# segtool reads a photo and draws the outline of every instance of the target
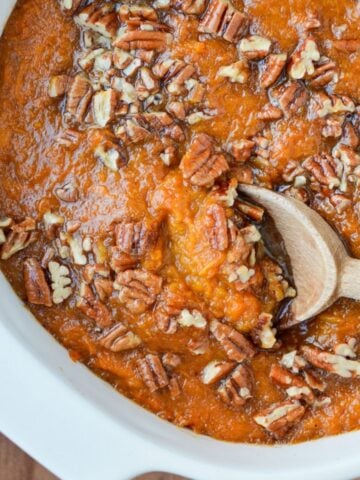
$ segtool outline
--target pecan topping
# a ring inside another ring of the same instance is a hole
[[[148,354],[142,359],[138,361],[138,365],[142,379],[150,391],[150,392],[154,392],[158,390],[168,386],[169,382],[169,378],[165,370],[162,362],[159,355],[153,354]]]
[[[182,170],[184,178],[189,180],[193,185],[204,186],[212,185],[215,179],[218,177],[229,168],[226,160],[223,155],[215,153],[214,142],[212,138],[206,134],[202,133],[195,135],[189,149],[183,157],[180,164],[180,169]]]
[[[249,159],[250,159],[253,149],[255,145],[255,142],[245,139],[243,139],[237,142],[232,142],[228,144],[228,150],[230,154],[234,157],[236,161],[240,163],[244,163]]]
[[[118,323],[111,328],[105,331],[103,335],[99,339],[99,344],[105,348],[113,352],[119,352],[135,348],[141,344],[141,339],[135,334],[127,329],[127,327],[121,323]]]
[[[316,67],[313,74],[312,74],[310,79],[309,84],[312,88],[321,88],[330,83],[330,82],[334,82],[338,80],[338,76],[336,72],[336,64],[328,59],[327,57],[322,57]]]
[[[283,110],[284,114],[289,115],[297,113],[306,103],[308,99],[308,94],[305,88],[301,83],[297,82],[293,82],[288,84],[283,85],[273,92],[274,98],[277,102],[279,107]]]
[[[73,14],[80,6],[83,1],[84,0],[59,0],[60,6],[64,13],[69,14]]]
[[[184,0],[180,2],[182,11],[187,14],[191,14],[198,15],[203,13],[205,9],[206,5],[206,0]]]
[[[74,184],[70,183],[68,183],[58,188],[55,191],[55,192],[58,198],[63,201],[69,203],[77,201],[79,197],[79,193],[77,188]]]
[[[155,9],[149,6],[145,5],[138,5],[121,5],[118,11],[119,16],[121,21],[124,22],[128,21],[130,19],[139,19],[153,21],[157,21],[158,17],[157,13]]]
[[[210,244],[212,248],[216,250],[223,251],[227,249],[229,242],[228,238],[226,213],[224,207],[217,204],[213,204],[207,209],[205,219],[205,228],[208,239]]]
[[[281,74],[286,63],[287,59],[287,54],[271,54],[265,59],[260,77],[260,86],[264,89],[269,87],[273,85],[277,81]]]
[[[350,112],[351,113],[355,111],[355,105],[349,97],[345,96],[330,95],[330,96],[323,92],[318,92],[312,96],[311,106],[310,104],[311,109],[315,115],[320,118],[324,117],[330,114],[341,114]]]
[[[270,51],[271,45],[271,41],[267,38],[256,35],[251,36],[247,37],[240,40],[238,47],[239,52],[247,58],[251,60],[258,60],[262,59],[267,56]]]
[[[313,179],[321,184],[326,186],[331,189],[333,189],[340,186],[340,181],[337,174],[337,170],[338,166],[334,159],[330,156],[326,154],[316,155],[307,159],[303,163],[303,167],[307,169],[312,175]]]
[[[67,90],[68,85],[69,81],[69,77],[66,75],[56,75],[51,77],[48,88],[48,93],[51,98],[58,98],[64,96]]]
[[[302,79],[307,75],[313,75],[315,70],[314,63],[320,61],[320,53],[318,49],[317,45],[314,39],[309,37],[302,42],[300,44],[290,58],[289,64],[288,71],[290,77],[295,80]]]
[[[283,355],[280,361],[280,364],[288,369],[294,373],[298,373],[306,367],[307,363],[304,359],[304,358],[299,355],[298,354],[296,350],[287,353]]]
[[[313,403],[315,397],[313,393],[309,387],[307,382],[303,378],[288,371],[288,370],[277,364],[273,364],[270,371],[270,377],[275,383],[284,388],[286,388],[286,392],[288,396],[297,400],[304,400],[308,403]]]
[[[337,117],[333,117],[329,117],[325,119],[325,124],[322,130],[322,135],[326,138],[339,138],[342,134],[342,129],[343,119]]]
[[[168,92],[172,95],[180,95],[185,94],[187,90],[186,86],[186,82],[188,82],[193,76],[196,72],[196,70],[194,66],[190,64],[185,65],[181,68],[179,63],[175,63],[175,68],[172,73],[173,74],[166,76],[172,80],[168,83],[167,88]]]
[[[12,231],[7,237],[1,248],[1,259],[6,260],[18,252],[25,249],[32,243],[36,240],[37,236],[36,232],[34,232],[35,228],[35,224],[34,220],[30,218],[26,218],[24,221],[19,224],[16,224],[10,227]]]
[[[350,122],[346,122],[344,125],[343,130],[343,138],[341,139],[341,143],[342,143],[349,146],[354,149],[355,149],[359,146],[360,140],[360,139],[354,127]]]
[[[242,59],[230,65],[221,67],[218,71],[217,74],[218,77],[228,78],[232,83],[238,83],[243,84],[247,82],[250,76],[250,70],[249,65],[247,61]]]
[[[162,284],[162,278],[145,270],[139,269],[137,270],[129,270],[118,273],[114,284],[114,288],[119,291],[119,299],[121,303],[124,303],[129,310],[135,313],[144,313],[149,307],[155,303],[158,294],[160,293]]]
[[[112,317],[111,313],[105,305],[100,301],[96,298],[92,290],[86,283],[82,283],[80,289],[80,295],[76,305],[83,314],[95,321],[98,326],[103,327],[107,327],[112,324]]]
[[[154,226],[149,227],[143,222],[134,222],[125,220],[115,226],[115,231],[116,245],[120,251],[130,255],[140,256],[144,255],[157,240],[158,232]]]
[[[50,273],[51,281],[51,287],[53,291],[52,298],[54,304],[58,304],[62,303],[65,299],[69,298],[72,293],[70,273],[69,269],[66,266],[62,265],[55,261],[50,261],[48,264],[48,269]]]
[[[213,360],[205,366],[201,373],[201,378],[202,382],[206,385],[212,384],[217,382],[223,378],[234,368],[235,364],[234,362],[221,361],[217,360]]]
[[[232,6],[229,0],[210,0],[206,11],[200,23],[199,28],[200,32],[208,33],[220,36],[224,39],[230,42],[237,42],[247,31],[249,22],[246,16]]]
[[[118,98],[116,91],[112,89],[108,89],[108,90],[97,92],[93,97],[92,103],[93,107],[93,111],[94,119],[95,123],[101,127],[106,127],[110,121],[114,120],[116,106]]]
[[[93,93],[93,90],[88,80],[84,75],[78,74],[71,81],[69,89],[67,93],[66,106],[66,111],[79,123],[83,122],[85,118]]]
[[[158,52],[161,52],[165,51],[172,41],[172,35],[166,31],[144,30],[138,29],[140,30],[129,30],[124,33],[114,41],[113,46],[128,51],[139,49],[148,50],[154,50]]]
[[[239,407],[245,404],[246,400],[252,397],[253,383],[253,379],[250,368],[247,365],[239,364],[232,372],[222,383],[218,389],[218,392],[222,400],[226,403],[234,407]]]
[[[270,103],[268,103],[262,108],[258,114],[258,119],[269,121],[281,119],[283,115],[283,111],[281,109],[274,106]]]
[[[24,261],[23,268],[24,282],[28,301],[33,304],[38,305],[44,305],[48,307],[52,305],[50,290],[46,280],[44,272],[40,264],[35,258],[29,258]]]
[[[233,328],[216,320],[213,320],[210,325],[210,330],[216,339],[221,344],[230,360],[241,362],[247,358],[251,358],[255,355],[256,351],[253,345],[239,332]]]
[[[258,320],[258,323],[255,328],[251,331],[251,335],[255,343],[264,349],[270,349],[275,346],[277,341],[276,336],[276,330],[273,326],[272,319],[272,315],[265,313],[261,313]]]
[[[291,428],[302,418],[305,412],[305,408],[296,400],[286,400],[286,401],[274,404],[270,407],[258,413],[254,418],[255,422],[264,428],[278,439],[283,438],[289,430]]]
[[[199,311],[195,310],[190,311],[186,309],[182,310],[177,320],[178,324],[183,327],[189,327],[193,326],[193,327],[201,329],[205,329],[207,325],[207,323],[205,319],[201,313]]]
[[[119,27],[119,23],[117,14],[114,10],[114,6],[110,3],[106,3],[102,5],[91,4],[83,8],[75,18],[75,22],[79,25],[94,31],[108,38],[114,38]]]
[[[265,211],[262,207],[252,204],[249,203],[242,200],[236,199],[235,202],[234,206],[237,211],[249,218],[257,222],[261,222],[263,218]]]
[[[135,119],[127,119],[124,125],[120,126],[115,132],[115,134],[126,146],[132,143],[136,144],[145,141],[150,135],[150,131],[140,125]]]
[[[130,255],[122,252],[116,247],[110,247],[110,258],[111,256],[110,263],[111,269],[117,273],[130,269],[135,267],[137,263],[137,259]]]
[[[335,345],[334,350],[335,354],[350,358],[356,358],[356,351],[355,353],[356,343],[357,343],[355,338],[350,338],[347,343],[340,343]]]
[[[340,355],[327,352],[313,346],[302,346],[302,352],[307,361],[316,367],[345,378],[358,377],[360,376],[360,361],[350,360]]]

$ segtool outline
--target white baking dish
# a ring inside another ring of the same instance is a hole
[[[73,363],[65,350],[43,329],[23,306],[2,276],[0,275],[0,430],[63,480],[125,480],[148,471],[166,471],[180,474],[199,480],[265,480],[270,479],[285,480],[347,480],[360,475],[359,432],[294,446],[268,447],[223,443],[182,430],[159,419],[123,397],[81,365]],[[0,28],[2,29],[14,4],[15,0],[0,0]]]

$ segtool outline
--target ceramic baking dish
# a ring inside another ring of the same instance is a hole
[[[271,447],[224,443],[183,430],[159,419],[123,397],[84,367],[71,361],[66,351],[44,330],[24,307],[1,275],[0,278],[0,430],[63,480],[125,480],[148,471],[166,471],[176,473],[199,480],[264,480],[268,479],[347,480],[360,475],[360,432],[353,433],[293,446]],[[0,29],[2,29],[14,5],[15,0],[0,0]]]

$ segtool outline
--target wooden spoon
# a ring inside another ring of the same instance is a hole
[[[321,216],[300,201],[287,197],[264,188],[245,184],[239,186],[239,191],[266,208],[273,219],[277,228],[283,239],[290,261],[294,280],[297,292],[297,296],[291,304],[289,313],[281,326],[289,327],[309,319],[326,309],[340,297],[345,297],[360,300],[360,260],[349,257],[343,243],[335,232]]]

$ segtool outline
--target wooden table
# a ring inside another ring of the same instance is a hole
[[[0,434],[0,480],[60,480],[35,461],[24,452],[11,442],[7,438]],[[157,473],[137,477],[137,480],[187,480],[179,476]]]

